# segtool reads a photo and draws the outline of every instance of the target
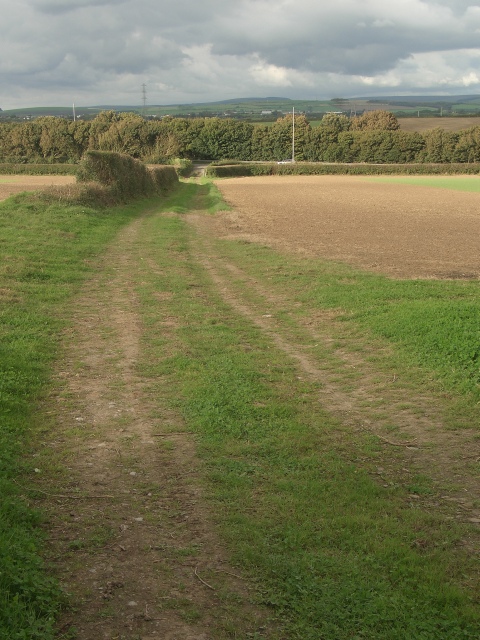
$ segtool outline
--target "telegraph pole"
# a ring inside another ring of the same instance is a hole
[[[295,109],[293,106],[292,111],[292,162],[295,162]]]

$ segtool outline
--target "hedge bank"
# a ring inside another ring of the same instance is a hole
[[[77,183],[52,187],[36,194],[43,201],[67,205],[74,204],[97,207],[109,207],[139,199],[159,195],[164,195],[173,189],[179,182],[178,174],[172,165],[149,167],[127,155],[110,152],[91,151],[86,153],[77,171]]]
[[[242,163],[225,165],[221,164],[211,164],[207,169],[207,176],[214,178],[240,177],[272,175],[402,175],[463,175],[467,174],[480,175],[480,163],[422,164],[370,164],[312,163],[296,162],[294,163]]]
[[[0,164],[0,175],[19,175],[23,174],[30,175],[76,175],[78,168],[78,164],[56,163],[58,164],[30,163],[6,162]]]

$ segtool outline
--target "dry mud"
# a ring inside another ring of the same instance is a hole
[[[416,185],[379,183],[364,177],[339,176],[268,176],[217,181],[217,185],[233,211],[219,219],[219,232],[226,236],[247,239],[275,247],[295,251],[313,257],[337,260],[368,270],[403,278],[479,278],[480,272],[480,194]]]

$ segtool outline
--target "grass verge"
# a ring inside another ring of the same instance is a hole
[[[61,595],[57,585],[47,575],[40,557],[42,542],[39,525],[42,517],[23,498],[23,487],[30,487],[37,471],[34,459],[20,457],[28,448],[36,401],[46,389],[51,365],[56,355],[62,330],[68,320],[68,303],[92,270],[94,259],[120,228],[146,207],[146,202],[115,209],[99,210],[78,206],[49,205],[29,196],[21,195],[0,203],[0,375],[0,501],[0,637],[10,639],[46,640],[53,637],[54,617],[61,601]]]
[[[438,389],[458,399],[452,418],[454,426],[479,426],[477,408],[480,401],[480,290],[478,280],[398,280],[357,270],[347,265],[329,261],[296,259],[293,255],[286,258],[267,248],[241,243],[224,243],[222,250],[234,260],[240,260],[243,266],[252,277],[259,278],[266,275],[269,283],[290,300],[290,314],[305,316],[317,309],[334,311],[337,321],[347,327],[360,327],[394,347],[397,360],[405,370],[416,368],[423,370],[425,379],[434,381]]]
[[[398,483],[380,483],[374,472],[387,458],[394,465],[396,452],[382,450],[366,435],[353,432],[319,407],[317,384],[300,379],[294,366],[259,329],[225,305],[198,259],[193,231],[180,217],[155,216],[144,227],[143,247],[156,268],[144,272],[140,287],[146,331],[143,373],[151,378],[152,391],[170,395],[171,404],[182,411],[197,436],[216,517],[236,562],[257,582],[260,600],[272,608],[283,627],[278,637],[307,640],[379,639],[384,640],[476,639],[480,631],[476,563],[465,544],[470,528],[410,497],[411,488]],[[413,332],[421,343],[424,323],[445,308],[444,322],[448,322],[448,308],[458,319],[457,302],[469,308],[474,292],[469,283],[402,283],[362,274],[338,265],[289,260],[257,246],[226,242],[221,247],[259,278],[305,304],[302,314],[319,307],[342,309],[345,320],[378,332],[413,356],[416,346],[407,342]],[[177,328],[165,331],[162,314],[177,318]],[[168,291],[161,316],[153,294]],[[424,350],[432,353],[429,363],[442,376],[442,366],[435,364],[432,345]],[[455,376],[444,383],[462,386]],[[448,304],[444,291],[454,298]],[[466,394],[475,391],[469,384]],[[168,211],[176,208],[171,200]]]
[[[366,178],[371,182],[418,185],[467,192],[480,192],[480,181],[478,174],[470,176],[404,176],[388,177]]]

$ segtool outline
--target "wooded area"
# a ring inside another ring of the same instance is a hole
[[[292,157],[292,113],[280,118],[272,125],[257,125],[228,118],[178,118],[166,117],[160,120],[147,120],[136,114],[104,111],[91,121],[71,121],[55,117],[43,117],[20,123],[0,123],[0,161],[5,162],[68,162],[78,163],[87,150],[98,150],[124,153],[148,163],[164,163],[174,158],[186,158],[192,160],[280,161]],[[423,133],[402,131],[394,115],[386,111],[370,111],[359,117],[349,118],[343,115],[329,114],[324,116],[319,126],[313,128],[304,115],[295,116],[295,159],[312,162],[427,163],[480,162],[480,125],[456,132],[436,128]]]

